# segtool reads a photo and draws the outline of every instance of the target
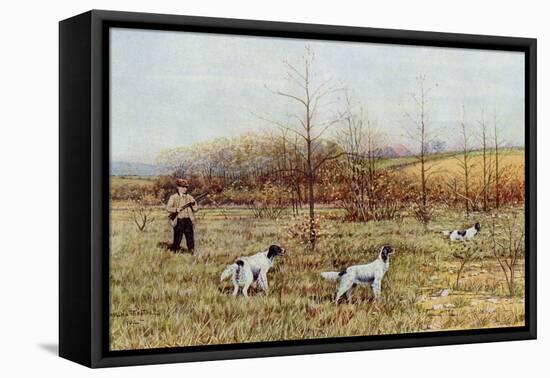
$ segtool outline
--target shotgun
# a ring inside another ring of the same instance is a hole
[[[208,194],[209,193],[205,192],[201,194],[200,194],[196,197],[194,202],[191,202],[183,206],[180,210],[181,211],[189,207],[193,206],[198,202],[206,197]],[[170,221],[174,221],[177,217],[179,212],[172,212],[170,213],[169,213],[168,217]]]

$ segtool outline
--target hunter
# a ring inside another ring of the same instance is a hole
[[[176,181],[177,193],[171,195],[166,206],[166,210],[170,213],[177,213],[176,219],[173,224],[173,243],[170,249],[175,252],[179,251],[182,238],[185,234],[187,248],[193,255],[195,246],[194,239],[194,214],[198,209],[197,203],[193,197],[187,193],[189,185],[187,181],[183,179],[177,179]],[[186,207],[189,203],[190,205]]]

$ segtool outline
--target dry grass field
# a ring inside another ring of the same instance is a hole
[[[461,166],[457,163],[457,159],[462,159],[462,155],[451,155],[447,153],[445,154],[431,156],[427,164],[427,169],[434,172],[434,180],[447,180],[454,176],[462,177],[463,172]],[[525,159],[525,153],[523,149],[505,149],[501,152],[500,160],[501,168],[510,178],[523,180]],[[482,157],[481,152],[477,151],[472,153],[470,160],[471,170],[471,177],[481,178],[482,174]],[[403,165],[403,172],[414,175],[419,171],[418,164],[414,161]],[[494,158],[493,151],[488,155],[488,159],[492,161]],[[390,162],[397,159],[389,159]]]
[[[111,189],[115,189],[124,185],[135,186],[143,186],[148,187],[153,185],[153,181],[155,178],[155,176],[146,177],[136,176],[114,176],[111,180]]]
[[[459,261],[452,256],[457,245],[445,239],[441,232],[478,221],[482,224],[481,238],[488,239],[489,214],[474,214],[467,220],[463,213],[441,210],[427,229],[409,217],[399,221],[358,223],[341,221],[336,217],[326,217],[323,226],[326,231],[313,252],[306,250],[289,237],[287,230],[294,220],[289,215],[273,220],[254,219],[246,208],[202,209],[196,227],[198,257],[185,253],[175,254],[166,250],[161,244],[171,239],[171,229],[166,219],[166,213],[159,208],[154,209],[155,219],[143,232],[138,231],[127,208],[114,206],[111,212],[110,329],[112,350],[318,338],[364,335],[395,334],[428,331],[518,326],[524,324],[524,305],[523,264],[519,265],[514,296],[509,297],[503,273],[489,250],[481,251],[479,258],[466,265],[457,288],[455,282]],[[352,303],[333,304],[336,283],[323,281],[318,272],[373,261],[381,244],[392,244],[396,251],[390,261],[390,268],[383,283],[381,300],[372,302],[370,288],[357,288]],[[287,256],[278,260],[269,274],[270,295],[252,291],[250,299],[231,297],[231,282],[219,282],[220,272],[238,256],[249,255],[266,248],[270,244],[282,244],[287,250]],[[521,214],[522,208],[501,211],[502,216],[514,212]],[[321,213],[328,215],[338,210],[322,208]]]

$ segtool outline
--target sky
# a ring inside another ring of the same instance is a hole
[[[273,94],[278,90],[298,94],[297,86],[285,78],[288,68],[284,61],[301,68],[306,47],[310,47],[316,56],[312,65],[313,85],[329,80],[338,88],[347,88],[354,103],[361,104],[368,114],[387,135],[390,142],[402,144],[414,150],[406,131],[410,124],[406,114],[415,114],[417,108],[411,96],[418,88],[416,77],[425,74],[427,87],[431,88],[427,108],[429,128],[451,148],[457,144],[459,123],[463,110],[467,126],[475,130],[483,109],[486,118],[492,120],[496,113],[501,139],[512,145],[524,145],[524,53],[516,52],[311,40],[113,28],[110,33],[111,137],[111,161],[153,163],[160,152],[165,149],[189,145],[218,137],[231,137],[250,131],[267,131],[275,127],[262,119],[287,122],[297,109],[292,100]],[[340,100],[324,107],[319,116],[327,119],[342,108]]]

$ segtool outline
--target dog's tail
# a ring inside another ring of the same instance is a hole
[[[226,267],[222,273],[221,274],[220,278],[220,282],[232,276],[235,271],[238,267],[236,263],[235,263]]]
[[[442,231],[442,234],[445,236],[450,236],[451,232],[452,231]]]
[[[321,272],[321,276],[325,279],[329,281],[336,281],[346,272],[344,271],[342,272]]]
[[[230,277],[234,274],[236,274],[237,278],[238,280],[238,278],[241,273],[241,271],[245,264],[245,260],[239,259],[232,264],[227,267],[226,268],[222,273],[220,277],[220,282]]]

